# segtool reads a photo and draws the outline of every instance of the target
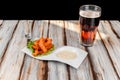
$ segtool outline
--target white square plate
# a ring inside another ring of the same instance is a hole
[[[31,51],[26,47],[21,50],[26,53],[28,55],[34,58],[41,60],[49,60],[61,62],[69,65],[77,69],[83,61],[87,55],[88,53],[85,51],[79,48],[74,47],[70,46],[64,46],[60,47],[56,49],[51,53],[47,55],[43,56],[33,56]]]

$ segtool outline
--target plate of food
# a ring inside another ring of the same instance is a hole
[[[45,60],[58,61],[69,65],[75,68],[78,68],[87,55],[87,52],[79,48],[71,46],[63,46],[56,48],[55,47],[53,43],[51,38],[46,38],[40,37],[42,38],[38,38],[34,40],[29,41],[27,44],[27,46],[25,46],[22,50],[23,52],[32,57],[40,60]]]
[[[52,44],[52,39],[51,38],[47,38],[46,36],[46,38],[42,37],[38,38],[35,38],[35,40],[32,40],[28,41],[27,46],[26,46],[21,50],[24,52],[28,55],[34,58],[44,60],[48,59],[49,61],[49,57],[51,53],[55,50],[55,47],[53,43]]]

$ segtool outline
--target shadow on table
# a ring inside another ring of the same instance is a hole
[[[61,30],[64,31],[64,35],[63,33],[64,36],[64,40],[66,40],[65,43],[66,44],[78,46],[76,45],[80,45],[81,39],[80,34],[80,30],[79,21],[77,20],[78,21],[73,20],[69,20],[62,22],[62,20],[59,20],[58,22],[54,20],[52,21],[50,21],[49,27],[49,31],[51,27],[52,28],[53,26],[54,30],[54,33],[56,30],[56,34],[54,34],[54,36],[58,34],[59,35],[55,37],[57,37],[60,38],[58,37],[60,34],[63,34],[60,32]],[[99,36],[97,35],[99,35],[97,32],[95,41],[100,40],[102,39],[97,37]],[[107,35],[105,34],[103,33],[103,35]],[[50,31],[49,32],[50,34]]]

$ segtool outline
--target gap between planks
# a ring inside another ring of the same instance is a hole
[[[116,29],[113,28],[115,23],[112,23],[115,22],[115,21],[108,21],[109,24],[111,28],[111,29],[114,33],[116,35],[116,37],[120,39],[120,35],[118,35],[118,32],[116,31]],[[120,27],[117,30],[120,29]],[[116,27],[117,25],[115,25]],[[116,22],[118,22],[116,21]]]
[[[111,63],[113,65],[113,68],[117,76],[118,76],[118,78],[120,79],[120,71],[119,71],[120,69],[119,69],[119,65],[118,65],[119,63],[116,63],[119,62],[119,60],[116,62],[116,60],[112,57],[112,54],[114,54],[114,47],[112,46],[120,44],[119,37],[115,30],[114,30],[114,28],[113,28],[114,26],[112,26],[110,21],[103,21],[101,22],[101,26],[105,27],[102,25],[102,23],[104,24],[105,23],[107,22],[109,24],[109,26],[111,28],[111,31],[110,31],[111,33],[105,33],[108,34],[108,36],[112,36],[112,38],[116,39],[114,41],[116,41],[118,44],[115,43],[115,44],[111,43],[109,39],[111,39],[111,37],[110,38],[109,37],[106,39],[103,38],[102,34],[100,33],[100,31],[98,30],[99,36],[100,36],[101,40],[105,48],[105,47],[108,54],[107,54],[111,62]],[[110,52],[110,49],[113,53]],[[117,57],[116,55],[115,57]],[[113,33],[111,34],[111,33]],[[108,41],[106,42],[106,41]],[[118,46],[118,47],[120,47]],[[112,31],[112,32],[111,31]],[[118,39],[118,40],[117,39]],[[117,41],[116,41],[117,40]],[[119,43],[118,42],[119,42]],[[116,52],[115,53],[116,53]],[[119,53],[119,52],[118,52]]]
[[[64,33],[65,33],[64,30],[64,22],[59,20],[55,21],[56,20],[52,20],[50,21],[49,32],[49,37],[53,39],[53,43],[54,43],[56,48],[64,45],[65,41],[64,43],[64,36],[65,38]],[[67,69],[67,65],[62,63],[56,62],[57,61],[53,62],[49,61],[48,64],[48,71],[49,69],[48,76],[48,80],[69,80],[68,75],[69,75]]]
[[[1,65],[1,64],[4,59],[5,54],[9,44],[13,37],[15,31],[18,25],[19,21],[18,21],[15,26],[14,31],[13,29],[12,35],[7,44],[6,43],[6,47],[3,53],[3,54],[0,55],[0,67]],[[1,26],[3,24],[3,20],[0,21],[1,23],[0,22]]]
[[[20,80],[24,80],[28,79],[29,80],[29,79],[40,80],[47,80],[47,77],[48,73],[47,75],[48,70],[47,61],[44,61],[40,60],[40,61],[29,57],[29,56],[26,55],[25,58],[25,62],[23,66],[23,69],[21,71]],[[45,20],[38,21],[40,20],[36,20],[33,24],[32,27],[33,27],[32,31],[33,37],[32,35],[33,39],[37,37],[38,38],[42,36],[45,37],[47,37],[47,30],[48,32],[47,28],[48,26],[44,24],[46,23],[47,25],[49,21],[47,23],[43,21]],[[35,70],[34,73],[32,69],[31,70],[32,66]],[[25,70],[27,69],[29,71],[26,72]],[[29,72],[28,76],[27,73],[28,72]],[[29,63],[27,61],[28,59]],[[34,77],[31,77],[32,76]]]
[[[70,21],[66,21],[66,26],[65,27],[66,31],[66,35],[67,39],[66,38],[67,42],[67,45],[77,47],[82,49],[85,50],[85,48],[84,47],[80,45],[80,37],[79,32],[80,34],[79,30],[80,32],[80,28],[78,24],[78,21],[74,21],[68,20]],[[69,71],[70,75],[70,80],[82,80],[80,79],[85,80],[93,80],[94,78],[93,79],[93,74],[91,70],[91,66],[88,58],[87,56],[85,59],[77,70],[69,66],[70,73]]]

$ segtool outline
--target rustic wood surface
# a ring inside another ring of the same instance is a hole
[[[120,22],[117,20],[101,20],[98,29],[95,41],[95,44],[91,47],[85,47],[80,44],[80,37],[79,32],[80,34],[80,29],[79,22],[76,20],[10,20],[0,20],[0,80],[120,80]],[[26,39],[25,34],[29,30],[27,29],[31,28],[32,39],[43,36],[44,37],[48,37],[52,38],[53,42],[54,43],[56,48],[62,46],[67,45],[77,47],[82,49],[88,52],[87,56],[78,69],[75,69],[66,64],[55,61],[44,61],[35,59],[27,55],[20,50],[25,46],[26,46],[28,40]]]

